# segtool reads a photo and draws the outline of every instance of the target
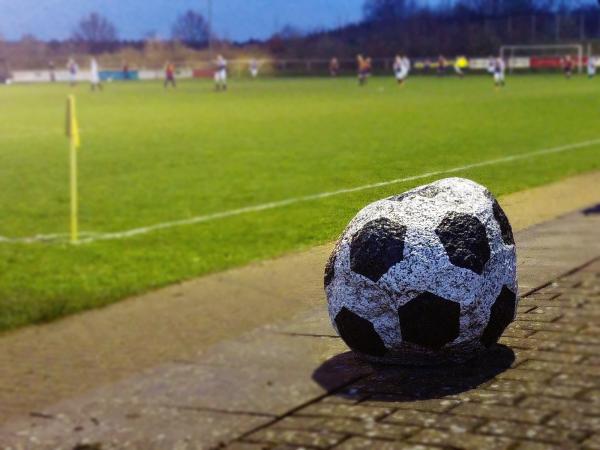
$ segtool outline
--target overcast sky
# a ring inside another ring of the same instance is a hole
[[[200,12],[206,12],[207,0],[0,0],[0,35],[9,39],[17,39],[27,33],[32,34],[41,39],[64,38],[69,36],[81,16],[96,11],[106,16],[116,25],[122,38],[141,38],[149,32],[156,32],[163,37],[169,37],[171,25],[177,15],[188,9],[194,9]],[[218,34],[229,39],[238,40],[268,37],[287,23],[306,31],[321,27],[330,27],[356,21],[361,18],[364,0],[213,0],[214,27]]]

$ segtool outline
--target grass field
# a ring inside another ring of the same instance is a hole
[[[234,82],[227,94],[212,93],[210,82],[183,82],[177,91],[165,91],[157,83],[109,84],[104,94],[91,94],[84,85],[74,89],[78,98],[83,145],[80,155],[81,228],[91,232],[116,232],[149,225],[395,179],[600,138],[600,80],[574,79],[568,82],[558,76],[512,77],[506,89],[495,93],[487,76],[462,80],[417,78],[401,89],[390,79],[373,79],[367,88],[359,89],[351,79],[307,79]],[[41,321],[105,304],[170,283],[329,241],[335,238],[357,210],[369,202],[431,180],[421,179],[163,230],[133,237],[71,246],[61,241],[29,244],[0,243],[0,330]],[[63,135],[64,99],[70,88],[60,85],[0,87],[0,235],[12,238],[68,232],[68,145]],[[576,173],[600,168],[600,144],[568,151],[494,164],[451,174],[470,177],[489,186],[497,194],[504,194],[553,181]]]

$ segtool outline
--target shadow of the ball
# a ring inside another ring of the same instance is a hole
[[[351,352],[339,354],[326,361],[313,372],[313,379],[328,392],[345,398],[360,400],[366,399],[385,402],[411,401],[441,398],[462,393],[476,388],[494,378],[511,367],[515,359],[514,351],[505,345],[496,345],[474,359],[458,364],[430,367],[386,366],[369,363]],[[355,379],[356,381],[339,389],[339,379]]]

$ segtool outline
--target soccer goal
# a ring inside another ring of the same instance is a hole
[[[574,63],[578,68],[579,73],[583,73],[584,61],[584,50],[583,45],[577,44],[563,44],[561,45],[505,45],[500,48],[500,57],[509,62],[507,64],[510,74],[516,69],[523,69],[527,68],[536,69],[561,69],[563,57],[567,55],[576,56]]]

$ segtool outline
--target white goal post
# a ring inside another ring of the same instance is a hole
[[[582,44],[562,44],[560,45],[505,45],[500,47],[500,57],[508,61],[509,72],[512,73],[514,68],[519,68],[519,58],[530,57],[537,57],[552,56],[556,57],[576,53],[578,58],[576,62],[580,75],[583,71],[584,63],[584,49]]]

